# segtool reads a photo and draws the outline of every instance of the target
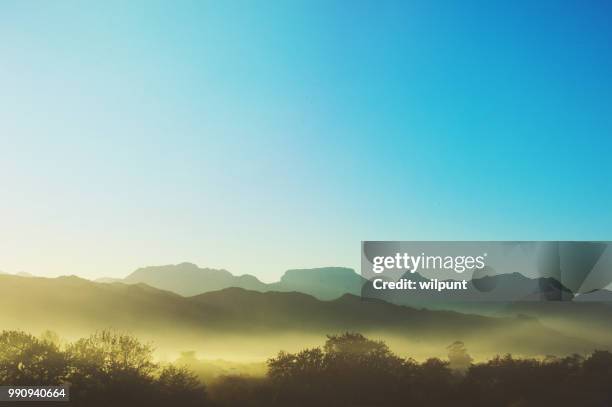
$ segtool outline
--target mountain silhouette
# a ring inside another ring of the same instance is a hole
[[[323,301],[338,298],[347,293],[372,298],[377,298],[400,305],[423,306],[446,309],[465,309],[457,303],[482,301],[504,303],[514,301],[568,301],[574,297],[574,293],[552,277],[529,278],[517,272],[509,274],[489,275],[468,280],[467,290],[448,291],[441,293],[433,291],[417,290],[412,291],[374,290],[372,283],[356,273],[353,269],[341,267],[327,267],[308,269],[293,269],[286,271],[278,282],[265,283],[248,274],[236,276],[224,269],[201,268],[191,263],[139,268],[124,279],[101,278],[95,281],[106,283],[124,282],[130,284],[143,283],[159,289],[171,291],[184,296],[191,296],[232,287],[262,292],[274,291],[285,292],[298,292],[311,295]],[[417,273],[405,273],[399,277],[417,281],[428,281],[429,279]],[[377,277],[389,280],[390,276],[382,274]]]
[[[153,287],[171,291],[182,295],[189,296],[230,287],[237,287],[252,290],[262,291],[266,289],[266,285],[253,276],[249,275],[235,276],[228,271],[222,269],[200,268],[196,265],[191,263],[182,263],[177,265],[155,266],[142,268],[138,269],[126,277],[123,281],[127,283],[144,283]]]
[[[322,267],[324,268],[304,269],[294,269],[286,271],[278,283],[268,284],[268,290],[275,291],[295,291],[309,294],[320,299],[334,299],[346,294],[360,295],[362,287],[366,280],[354,271],[353,269],[341,267]]]
[[[286,271],[278,282],[267,284],[248,274],[235,276],[228,271],[220,269],[201,268],[191,263],[183,263],[176,265],[157,266],[140,268],[123,279],[102,278],[95,281],[107,283],[122,282],[131,284],[136,283],[144,283],[153,287],[174,292],[185,296],[189,296],[232,287],[242,288],[261,292],[274,291],[288,292],[295,291],[311,295],[319,299],[327,300],[337,298],[347,293],[359,295],[365,280],[352,269],[341,267],[328,267],[309,269],[294,269]]]
[[[157,289],[144,284],[96,283],[76,277],[42,278],[22,278],[3,274],[0,278],[0,325],[7,329],[24,329],[35,332],[50,329],[69,335],[80,335],[109,327],[129,331],[157,341],[190,340],[200,342],[212,337],[222,341],[230,335],[241,337],[245,344],[257,336],[273,338],[288,334],[309,335],[348,331],[370,332],[390,334],[421,342],[461,340],[477,342],[493,353],[503,349],[532,354],[585,351],[593,347],[589,341],[567,337],[543,325],[535,319],[510,317],[496,318],[445,311],[435,311],[405,307],[378,300],[365,300],[349,293],[330,301],[323,301],[306,294],[294,292],[259,292],[237,288],[229,288],[188,297]]]

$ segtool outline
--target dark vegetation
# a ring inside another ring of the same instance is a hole
[[[2,331],[0,335],[0,385],[49,385],[70,384],[71,405],[86,406],[200,406],[209,405],[204,386],[196,376],[187,369],[173,366],[162,367],[153,362],[153,350],[151,346],[140,342],[132,336],[107,331],[103,331],[64,346],[60,346],[54,335],[44,335],[41,339],[20,331]],[[56,404],[66,406],[65,402]]]
[[[267,377],[225,376],[204,385],[196,375],[183,366],[161,365],[154,361],[152,347],[131,336],[108,331],[103,331],[69,344],[61,344],[56,335],[48,333],[38,338],[20,331],[2,331],[0,335],[0,385],[35,385],[70,384],[71,402],[59,405],[98,406],[394,406],[608,406],[612,405],[612,352],[596,351],[585,357],[577,355],[562,358],[518,359],[509,355],[497,357],[484,363],[475,364],[462,343],[455,342],[448,346],[448,360],[432,358],[421,363],[395,355],[384,342],[371,340],[356,332],[328,336],[324,347],[307,349],[297,353],[280,352],[268,362]]]

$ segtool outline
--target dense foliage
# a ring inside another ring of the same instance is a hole
[[[70,384],[71,404],[86,406],[133,406],[137,405],[160,406],[199,406],[208,405],[204,385],[189,371],[171,366],[161,367],[153,361],[153,348],[149,345],[143,344],[131,336],[108,331],[103,331],[64,346],[45,337],[38,338],[26,333],[17,331],[2,331],[0,335],[0,385],[47,385]]]
[[[474,365],[462,342],[455,342],[448,346],[448,362],[433,357],[419,364],[411,359],[403,359],[392,353],[383,342],[370,340],[359,334],[347,333],[339,336],[329,336],[323,348],[307,349],[297,353],[282,352],[268,361],[269,371],[267,380],[254,381],[247,378],[228,378],[210,389],[216,397],[217,386],[222,390],[217,398],[225,406],[445,406],[476,407],[505,406],[509,407],[544,406],[612,406],[612,352],[597,351],[585,358],[575,355],[563,358],[548,357],[544,359],[518,359],[508,355]]]
[[[433,357],[421,363],[396,356],[384,342],[371,340],[356,332],[328,336],[325,346],[292,353],[282,352],[268,361],[267,377],[228,376],[217,379],[206,388],[200,379],[185,367],[161,366],[154,362],[152,348],[131,336],[107,331],[103,331],[69,344],[60,345],[56,335],[48,333],[40,337],[17,331],[2,331],[0,335],[0,385],[33,385],[70,384],[71,405],[88,406],[257,406],[467,406],[605,406],[612,405],[612,353],[598,350],[586,357],[575,355],[563,358],[517,359],[509,355],[497,357],[484,363],[474,363],[461,341],[448,346],[448,362]]]

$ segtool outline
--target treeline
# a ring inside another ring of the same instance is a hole
[[[153,349],[150,345],[142,343],[132,336],[109,331],[102,331],[72,343],[61,346],[58,337],[52,333],[48,333],[39,338],[20,331],[1,331],[0,336],[0,386],[51,385],[70,384],[70,405],[81,406],[204,406],[210,405],[204,386],[197,376],[185,368],[177,367],[171,365],[162,367],[154,362]],[[58,402],[57,406],[66,406],[67,402]],[[41,403],[48,407],[49,403]]]
[[[473,364],[462,342],[455,342],[448,347],[448,361],[432,358],[420,363],[410,359],[403,359],[392,353],[384,342],[370,340],[359,334],[348,333],[338,336],[329,336],[323,348],[306,349],[298,353],[279,352],[278,356],[268,361],[268,377],[264,380],[233,377],[222,380],[211,390],[223,406],[423,406],[489,407],[494,406],[520,407],[533,406],[612,406],[612,352],[596,351],[586,358],[576,355],[563,358],[548,357],[543,360],[514,358],[510,355],[495,358],[485,363]]]
[[[267,377],[225,376],[205,384],[186,367],[162,366],[154,362],[152,348],[131,336],[105,331],[62,346],[55,336],[48,334],[40,338],[18,331],[5,331],[0,334],[0,385],[70,384],[72,405],[87,406],[217,406],[222,407],[259,406],[457,406],[461,407],[498,406],[612,406],[612,353],[605,351],[596,351],[586,357],[575,355],[563,358],[518,359],[508,355],[482,363],[473,363],[461,341],[448,346],[448,360],[432,358],[421,363],[394,355],[384,342],[371,340],[356,332],[328,336],[324,347],[307,349],[297,353],[282,352],[268,361]]]

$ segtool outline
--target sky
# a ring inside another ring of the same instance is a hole
[[[125,276],[138,267],[189,262],[274,281],[287,269],[326,266],[359,267],[361,240],[612,240],[612,24],[612,5],[603,1],[353,1],[166,1],[44,2],[0,0],[0,270],[12,273],[22,271],[44,276],[75,274],[88,278]]]

